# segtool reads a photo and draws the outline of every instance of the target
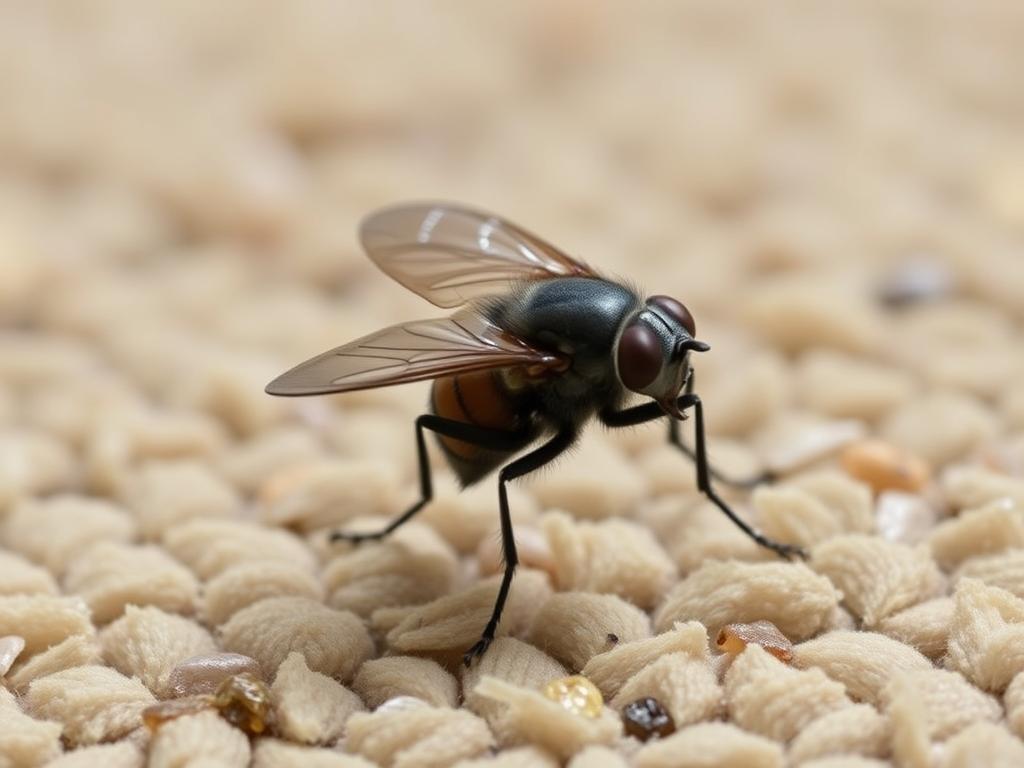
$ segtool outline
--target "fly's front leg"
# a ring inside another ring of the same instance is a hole
[[[737,488],[751,489],[763,483],[774,481],[776,477],[772,472],[766,471],[754,476],[746,478],[733,478],[725,475],[709,464],[708,471],[711,477],[716,481]],[[679,420],[669,418],[668,433],[669,442],[696,464],[697,458],[695,451],[683,442]]]
[[[788,559],[794,556],[806,557],[804,551],[796,546],[776,542],[757,531],[736,514],[722,498],[714,491],[711,482],[714,475],[707,458],[703,411],[700,398],[691,392],[680,396],[676,402],[680,410],[693,408],[695,412],[696,447],[692,454],[697,474],[697,486],[722,512],[758,544],[767,548]],[[599,417],[605,425],[613,428],[633,426],[665,417],[665,413],[657,403],[649,403],[622,410],[608,410],[600,412]],[[676,423],[676,419],[671,419],[672,424]]]
[[[698,395],[690,393],[679,398],[678,403],[680,409],[693,407],[695,414],[695,431],[696,435],[695,456],[698,489],[704,493],[723,513],[758,544],[771,550],[790,560],[794,556],[806,559],[807,555],[801,547],[774,541],[757,531],[735,513],[723,499],[717,495],[711,484],[711,475],[706,453],[706,444],[704,424],[703,405]]]
[[[600,420],[608,427],[615,428],[635,426],[662,418],[668,418],[668,432],[669,442],[696,464],[697,456],[695,452],[683,443],[678,420],[668,417],[657,403],[648,403],[619,411],[610,410],[602,411],[599,415]],[[725,476],[709,464],[708,472],[712,478],[725,484],[743,488],[750,488],[775,478],[772,474],[767,472],[757,476],[740,480]],[[681,405],[689,395],[684,395],[678,401]]]
[[[727,476],[720,472],[713,466],[709,465],[708,470],[712,478],[718,482],[737,488],[751,489],[763,483],[772,481],[776,479],[774,473],[766,471],[754,476],[740,479]],[[669,419],[668,437],[670,443],[678,449],[692,461],[696,463],[696,456],[694,451],[683,442],[681,430],[679,423],[676,419]],[[694,394],[695,382],[695,373],[691,367],[683,392],[683,396],[689,396]]]
[[[546,443],[502,468],[499,473],[499,507],[502,545],[504,562],[504,572],[492,613],[479,641],[464,654],[464,663],[468,667],[474,659],[485,652],[493,640],[507,598],[518,559],[508,501],[506,485],[508,481],[521,477],[549,463],[570,447],[576,439],[575,431],[565,427]]]
[[[330,536],[330,541],[348,541],[356,543],[364,541],[382,539],[415,516],[434,496],[424,430],[428,429],[443,436],[462,441],[487,449],[500,450],[511,450],[522,444],[523,436],[518,433],[486,428],[447,419],[431,414],[425,414],[418,417],[415,422],[420,486],[420,499],[381,530],[365,533],[335,531]]]

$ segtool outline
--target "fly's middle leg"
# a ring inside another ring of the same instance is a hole
[[[491,450],[512,450],[520,446],[524,438],[522,434],[478,426],[448,419],[431,414],[422,414],[415,421],[420,489],[420,499],[380,530],[371,532],[355,532],[333,531],[330,536],[330,541],[341,541],[358,542],[382,539],[412,518],[433,499],[433,489],[424,430],[430,430],[444,436]]]
[[[518,559],[514,538],[506,486],[507,482],[530,473],[549,463],[569,448],[575,442],[576,434],[572,428],[564,428],[550,440],[534,450],[502,468],[499,474],[499,507],[504,565],[504,572],[491,616],[479,640],[464,656],[464,662],[467,667],[472,663],[473,659],[483,654],[492,642],[508,596]]]

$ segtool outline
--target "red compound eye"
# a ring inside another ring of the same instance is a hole
[[[651,296],[647,303],[656,306],[679,323],[685,328],[692,338],[696,337],[694,318],[687,308],[681,303],[675,299],[664,295]]]
[[[654,382],[661,370],[663,362],[663,353],[660,341],[656,333],[650,327],[635,321],[625,329],[620,338],[618,346],[617,359],[620,379],[627,388],[638,392]]]

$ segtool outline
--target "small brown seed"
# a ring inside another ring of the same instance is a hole
[[[716,647],[724,653],[735,655],[740,653],[750,644],[756,644],[782,661],[789,662],[792,658],[792,644],[772,622],[762,620],[748,624],[742,623],[735,623],[727,625],[720,630],[716,639]]]
[[[898,490],[918,493],[928,482],[931,475],[930,468],[924,460],[889,443],[879,440],[863,440],[852,444],[845,449],[841,459],[842,467],[851,476],[868,484],[877,493],[887,490]]]
[[[672,717],[656,699],[648,697],[631,702],[622,709],[622,716],[626,734],[642,741],[646,741],[652,738],[659,738],[666,737],[674,733],[676,727]]]

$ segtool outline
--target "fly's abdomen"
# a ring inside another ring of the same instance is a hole
[[[432,388],[431,403],[433,413],[445,419],[507,432],[519,432],[527,415],[522,414],[517,400],[503,385],[494,371],[483,371],[434,380]],[[467,486],[482,478],[515,452],[491,449],[445,436],[439,436],[439,441],[452,468],[463,485]],[[529,442],[529,437],[524,437],[523,446]]]

